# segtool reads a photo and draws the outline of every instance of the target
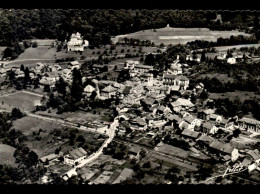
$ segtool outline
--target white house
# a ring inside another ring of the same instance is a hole
[[[227,63],[231,64],[235,64],[236,62],[236,58],[232,57],[227,59]]]
[[[75,149],[69,152],[69,154],[65,155],[64,158],[64,163],[71,166],[77,165],[85,159],[87,155],[87,153],[84,149],[80,147],[80,148]]]

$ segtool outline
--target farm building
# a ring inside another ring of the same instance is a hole
[[[87,154],[87,153],[84,149],[80,147],[80,148],[75,149],[69,152],[69,154],[65,155],[64,158],[64,163],[69,165],[72,166],[76,165],[82,161],[82,160],[86,158]]]

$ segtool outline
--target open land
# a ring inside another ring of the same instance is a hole
[[[137,32],[124,35],[120,35],[113,38],[112,37],[112,42],[117,42],[119,39],[127,37],[128,39],[133,38],[141,40],[149,40],[155,43],[155,45],[158,45],[162,43],[165,45],[169,45],[170,44],[174,45],[179,44],[185,44],[188,42],[197,40],[216,41],[219,37],[225,38],[229,38],[231,35],[236,36],[241,35],[248,36],[250,35],[243,32],[235,31],[212,31],[206,28],[178,28],[164,27],[166,28],[162,28],[154,30],[153,29],[140,31]]]

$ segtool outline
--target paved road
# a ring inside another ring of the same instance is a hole
[[[81,168],[87,164],[98,158],[102,153],[104,148],[107,147],[107,146],[113,139],[115,135],[115,131],[118,125],[119,125],[117,116],[114,120],[115,121],[111,124],[109,129],[108,132],[109,137],[103,144],[99,149],[98,151],[92,154],[78,165],[70,170],[71,171],[69,171],[64,174],[69,174],[69,173],[74,171],[80,168]]]

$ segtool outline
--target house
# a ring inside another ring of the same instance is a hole
[[[214,141],[208,146],[212,149],[210,150],[215,150],[217,154],[218,153],[227,154],[231,155],[232,152],[234,148],[230,145],[232,144],[225,144],[220,142],[216,140]]]
[[[205,134],[203,134],[197,139],[197,143],[204,146],[209,146],[214,140]]]
[[[84,89],[84,94],[85,92],[86,97],[90,97],[93,91],[95,91],[95,88],[92,86],[91,85],[87,85]]]
[[[186,76],[180,75],[167,74],[163,74],[163,85],[169,86],[170,88],[178,86],[183,89],[186,90],[186,89],[189,85],[189,80]]]
[[[71,36],[70,40],[67,44],[67,47],[68,51],[84,51],[84,47],[87,47],[89,44],[87,40],[83,41],[83,39],[80,33],[78,31],[75,35],[74,32]]]
[[[140,65],[135,65],[134,70],[135,72],[140,74],[140,73],[144,74],[142,73],[148,73],[148,72],[153,70],[153,67],[148,65],[142,65],[138,64]]]
[[[202,110],[198,111],[198,118],[202,119],[203,120],[209,120],[210,119],[210,115],[214,113],[215,111],[212,109],[208,109],[206,110]]]
[[[195,106],[190,100],[182,98],[178,98],[176,101],[171,103],[170,106],[175,112],[180,112],[182,110],[188,110]]]
[[[87,152],[81,147],[76,149],[75,149],[69,152],[69,154],[65,155],[64,158],[64,163],[71,166],[77,165],[85,159],[87,155]]]
[[[116,93],[117,89],[115,88],[110,85],[101,90],[101,94],[100,92],[101,98],[105,99],[109,99],[113,97],[114,96],[116,96]]]
[[[218,130],[218,128],[216,126],[209,122],[205,122],[202,126],[204,134],[205,133],[215,134]]]
[[[220,124],[222,120],[222,116],[215,114],[211,114],[209,118],[209,120],[217,123]]]
[[[124,69],[130,69],[130,70],[135,68],[136,65],[139,65],[139,61],[127,60],[125,63],[125,65]]]
[[[71,61],[73,62],[69,62],[68,68],[70,69],[74,69],[74,68],[78,69],[82,66],[81,65],[78,61]]]
[[[105,66],[105,65],[94,64],[92,67],[93,71],[98,72],[102,72]]]
[[[227,63],[232,64],[236,64],[236,58],[232,57],[227,59]]]
[[[147,109],[149,110],[150,108],[156,104],[158,104],[158,101],[155,99],[151,97],[149,97],[143,100],[141,100],[141,104]]]
[[[170,125],[176,128],[178,125],[179,127],[178,123],[179,121],[180,123],[181,119],[178,115],[173,114],[175,115],[172,114],[170,114],[167,116],[167,120]]]
[[[239,128],[243,129],[244,130],[250,131],[259,132],[260,126],[260,121],[257,120],[244,117],[242,118],[239,120],[238,119],[238,124]]]
[[[182,123],[182,122],[187,123],[185,126],[185,128],[187,124],[188,124],[188,129],[194,130],[195,125],[196,126],[200,126],[201,125],[201,121],[199,119],[192,117],[194,116],[189,115],[184,117],[181,123]],[[182,125],[184,124],[180,124]]]
[[[199,132],[188,130],[190,129],[184,129],[181,134],[184,136],[189,137],[187,138],[197,139],[200,134]]]
[[[18,68],[15,72],[15,77],[18,78],[24,78],[25,76],[24,71],[22,71],[19,69]]]
[[[131,158],[137,158],[138,159],[140,155],[141,149],[142,148],[135,146],[133,146],[129,149],[128,154],[130,157]]]
[[[147,126],[147,125],[144,119],[143,119],[139,117],[136,118],[131,121],[130,120],[131,126],[131,128],[134,130],[146,130]]]
[[[72,80],[72,73],[71,69],[64,69],[62,72],[61,77],[66,81],[71,82]]]
[[[53,160],[57,158],[58,158],[59,155],[54,154],[50,154],[50,155],[45,156],[39,159],[41,163],[42,162],[44,164],[48,164],[48,162]]]

